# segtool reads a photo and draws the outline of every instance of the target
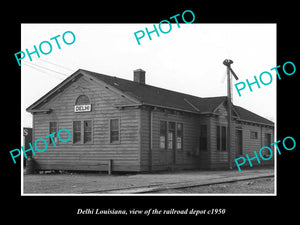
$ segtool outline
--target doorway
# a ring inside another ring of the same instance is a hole
[[[167,138],[168,136],[167,145],[167,162],[168,164],[171,168],[173,171],[176,161],[175,149],[176,147],[175,143],[176,136],[176,132],[175,127],[176,123],[174,122],[168,122],[168,127]]]
[[[270,146],[271,144],[271,134],[270,133],[266,133],[265,136],[265,146]]]

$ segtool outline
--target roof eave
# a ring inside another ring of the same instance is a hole
[[[53,110],[51,109],[33,109],[29,112],[34,113],[49,113]]]
[[[269,126],[274,127],[275,126],[274,122],[273,124],[271,124],[260,122],[248,120],[238,118],[237,120],[243,122],[254,123],[266,126]]]
[[[63,88],[67,84],[76,80],[77,76],[82,75],[88,78],[87,80],[96,82],[98,84],[104,84],[111,90],[125,97],[131,101],[137,104],[141,103],[138,99],[125,93],[121,90],[109,84],[104,81],[97,79],[96,79],[85,72],[84,70],[79,69],[76,71],[71,75],[43,96],[31,105],[28,107],[26,109],[27,112],[33,112],[37,106],[44,102],[57,91],[58,91]]]
[[[175,107],[167,106],[160,105],[149,103],[142,102],[142,104],[140,105],[149,106],[155,107],[171,110],[173,110],[185,112],[196,114],[201,114],[200,112],[187,110]]]

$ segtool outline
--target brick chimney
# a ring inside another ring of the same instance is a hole
[[[143,70],[141,69],[137,69],[135,70],[134,71],[134,81],[141,84],[145,84],[145,73],[147,73]]]

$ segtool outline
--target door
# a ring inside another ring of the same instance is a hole
[[[270,146],[271,144],[271,134],[270,133],[266,133],[265,136],[265,146]]]
[[[242,130],[236,130],[236,156],[244,155],[243,154],[243,143]]]
[[[168,127],[167,138],[168,136],[167,145],[167,162],[171,169],[174,169],[175,161],[176,161],[175,148],[176,148],[175,141],[176,136],[175,129],[175,122],[168,122]]]
[[[266,133],[265,136],[265,141],[264,139],[265,144],[264,142],[265,146],[266,146],[270,147],[271,143],[271,135],[270,133]],[[269,158],[271,154],[271,152],[265,148],[264,150],[263,148],[262,155],[264,158]]]

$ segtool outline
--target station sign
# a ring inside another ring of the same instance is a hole
[[[74,108],[74,112],[87,112],[91,111],[91,104],[87,105],[75,105]]]

